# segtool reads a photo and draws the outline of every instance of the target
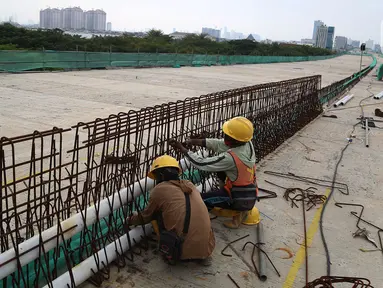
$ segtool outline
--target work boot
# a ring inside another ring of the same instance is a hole
[[[203,266],[207,267],[212,265],[212,257],[210,256],[204,259],[199,260],[198,263]]]
[[[238,229],[241,223],[245,220],[248,215],[248,214],[247,210],[246,212],[241,212],[237,215],[232,217],[232,220],[230,221],[224,221],[223,225],[228,228],[233,229]]]

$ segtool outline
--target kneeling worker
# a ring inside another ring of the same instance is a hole
[[[127,222],[130,225],[140,225],[149,223],[153,220],[158,221],[159,233],[159,249],[168,261],[169,263],[174,264],[179,260],[197,260],[203,265],[211,265],[211,255],[215,247],[215,238],[212,229],[208,211],[201,197],[201,194],[192,183],[186,180],[180,180],[179,175],[181,171],[178,161],[174,158],[168,155],[164,155],[154,160],[148,175],[149,178],[156,180],[156,186],[152,189],[148,205],[142,212],[129,218]]]
[[[189,139],[186,144],[205,147],[219,154],[218,156],[204,158],[199,154],[188,151],[181,143],[171,140],[170,145],[184,153],[185,157],[190,161],[193,166],[200,170],[210,172],[217,172],[219,179],[224,182],[223,187],[217,191],[203,193],[202,197],[206,205],[210,208],[216,207],[240,211],[238,215],[233,217],[232,221],[227,221],[223,224],[229,228],[238,228],[241,223],[248,215],[248,211],[252,210],[257,199],[258,191],[256,180],[256,158],[253,145],[251,141],[254,129],[252,124],[246,117],[236,117],[224,123],[223,127],[224,139]]]

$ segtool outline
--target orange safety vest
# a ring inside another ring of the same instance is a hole
[[[255,194],[256,192],[256,196],[258,196],[258,188],[256,180],[256,165],[255,165],[251,168],[250,168],[244,164],[234,152],[230,151],[227,152],[233,157],[233,159],[235,164],[237,168],[237,179],[233,181],[231,181],[227,176],[224,187],[225,189],[231,197],[231,190],[233,186],[247,186],[253,184],[255,184],[256,189]]]

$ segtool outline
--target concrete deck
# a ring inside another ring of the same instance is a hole
[[[156,105],[189,97],[194,97],[213,92],[242,87],[261,83],[265,83],[319,74],[323,75],[322,82],[323,86],[344,78],[359,70],[359,57],[349,55],[328,60],[308,62],[210,67],[198,67],[135,69],[100,70],[69,72],[10,74],[0,73],[0,97],[1,101],[0,118],[0,135],[9,137],[23,135],[35,130],[49,130],[52,126],[63,127],[68,127],[82,121],[89,121],[99,117],[106,117],[112,114]],[[364,57],[363,66],[371,64],[371,57]]]
[[[277,192],[278,198],[265,200],[257,204],[262,214],[266,243],[264,247],[282,276],[277,276],[271,265],[267,264],[267,282],[260,282],[254,273],[251,262],[251,248],[241,251],[243,244],[247,241],[255,241],[255,227],[242,226],[238,231],[225,229],[220,218],[212,221],[217,243],[213,256],[213,265],[207,268],[190,263],[172,267],[165,265],[159,257],[151,252],[145,252],[119,271],[112,264],[110,279],[104,282],[102,287],[235,287],[226,274],[231,274],[240,287],[304,287],[305,264],[302,250],[303,222],[302,209],[293,208],[282,198],[284,190],[268,184],[266,179],[282,186],[306,188],[312,186],[264,174],[268,170],[327,179],[331,180],[340,152],[347,143],[347,138],[361,113],[360,107],[343,110],[337,109],[327,113],[338,115],[336,119],[319,117],[282,145],[258,165],[259,186]],[[182,98],[196,96],[210,92],[254,84],[317,74],[323,75],[323,85],[342,79],[359,69],[359,58],[351,55],[330,60],[306,63],[299,63],[196,68],[95,71],[40,74],[0,75],[0,96],[3,104],[0,111],[0,135],[12,136],[30,132],[36,129],[47,129],[55,125],[66,127],[81,120],[91,120],[96,117],[103,117],[109,114]],[[383,228],[383,219],[379,216],[383,206],[381,187],[383,183],[382,168],[383,130],[372,127],[369,149],[364,146],[364,131],[359,124],[355,129],[356,137],[344,154],[343,160],[339,167],[337,180],[348,184],[351,195],[345,196],[335,191],[327,206],[323,223],[324,231],[330,252],[332,275],[365,277],[370,279],[374,287],[383,287],[383,258],[381,252],[361,252],[358,248],[375,249],[367,240],[351,237],[356,230],[356,219],[349,211],[360,211],[351,207],[338,208],[333,204],[340,202],[360,203],[366,207],[363,218]],[[306,212],[308,235],[312,242],[308,250],[309,270],[309,281],[326,274],[325,255],[318,228],[320,206]],[[360,100],[383,89],[383,82],[378,82],[370,74],[350,91],[356,96],[344,107],[358,106]],[[383,109],[383,100],[366,99],[363,104],[377,104],[364,107],[365,116],[373,117],[374,108]],[[249,233],[248,238],[236,243],[226,251],[234,257],[225,257],[219,253],[227,243]],[[295,255],[289,259],[281,259],[287,255],[276,248],[289,248]],[[377,229],[361,224],[369,230],[378,244]],[[329,193],[326,188],[317,187],[319,195]],[[367,57],[363,63],[367,65],[372,61]],[[81,287],[93,287],[90,283]],[[383,122],[375,125],[383,127]]]

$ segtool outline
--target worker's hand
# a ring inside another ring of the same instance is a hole
[[[185,142],[185,145],[188,146],[192,146],[193,144],[193,143],[192,139],[188,138],[187,138]]]
[[[177,150],[181,150],[181,152],[184,148],[185,149],[181,142],[176,141],[175,139],[171,139],[170,141],[169,139],[169,145],[173,147],[173,148]]]
[[[138,215],[137,211],[134,211],[132,214],[132,216],[127,217],[126,222],[124,226],[124,228],[125,232],[131,231],[130,230],[130,226],[134,225],[136,223],[133,223],[135,219],[136,219]]]

